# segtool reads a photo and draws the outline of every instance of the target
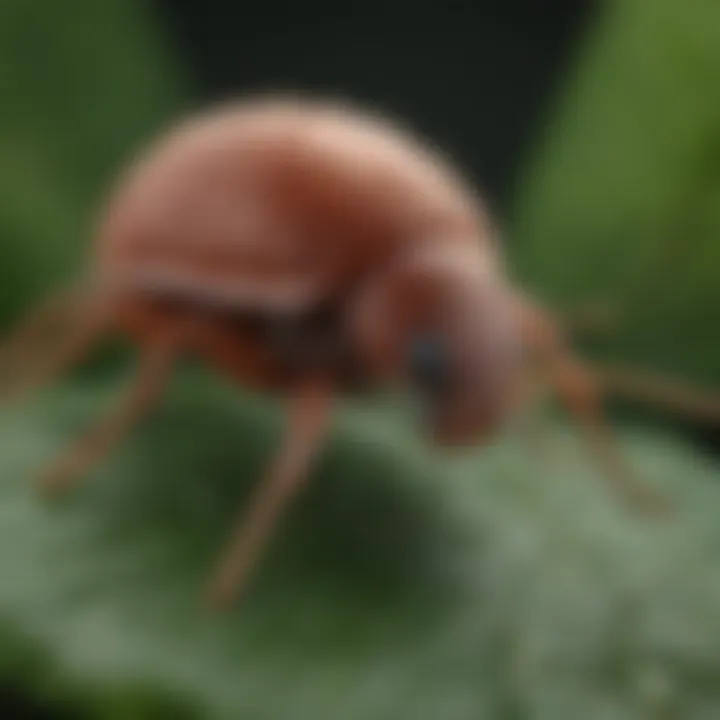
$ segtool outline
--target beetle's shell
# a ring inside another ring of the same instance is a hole
[[[435,237],[440,242],[475,243],[490,237],[482,205],[450,165],[426,145],[389,122],[341,104],[288,98],[271,98],[228,105],[189,120],[159,142],[127,172],[111,201],[99,234],[96,270],[102,277],[146,287],[167,288],[190,297],[227,302],[240,308],[301,310],[313,302],[353,288],[355,281],[382,268],[408,244]]]

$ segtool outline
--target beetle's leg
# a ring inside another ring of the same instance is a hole
[[[50,301],[31,313],[0,353],[0,400],[4,402],[16,400],[44,386],[82,360],[92,348],[102,333],[108,328],[113,316],[114,302],[106,296],[90,296],[78,291],[71,290],[52,297]],[[70,326],[60,328],[63,323]]]
[[[220,609],[226,607],[244,591],[252,571],[259,559],[284,509],[309,478],[310,466],[321,445],[328,423],[333,397],[332,389],[326,381],[313,379],[300,386],[291,400],[284,443],[264,479],[251,499],[249,507],[244,508],[235,530],[220,558],[207,589],[207,599],[211,606]]]
[[[41,489],[46,495],[54,496],[70,489],[82,474],[108,454],[122,438],[158,400],[169,378],[177,348],[175,341],[163,338],[144,347],[139,372],[124,395],[115,411],[93,427],[71,450],[50,466],[41,479]]]
[[[614,488],[640,509],[653,513],[667,510],[667,504],[664,499],[640,484],[624,463],[618,451],[614,437],[604,418],[601,385],[595,374],[574,356],[552,318],[537,306],[527,304],[522,307],[522,318],[526,342],[542,364],[552,387],[556,390],[562,403],[577,420],[589,444],[605,471],[604,475]]]
[[[550,371],[551,381],[559,395],[561,401],[577,420],[583,430],[587,440],[604,467],[606,477],[620,493],[624,495],[639,508],[653,513],[667,509],[667,504],[664,499],[640,484],[623,461],[617,449],[615,440],[608,425],[603,416],[602,401],[602,390],[599,380],[589,368],[570,356],[556,358]]]
[[[81,292],[77,287],[65,287],[52,293],[31,309],[19,322],[15,327],[10,337],[0,345],[0,367],[5,367],[27,359],[25,352],[33,340],[38,340],[55,331],[57,327],[71,313],[75,315],[80,304]]]

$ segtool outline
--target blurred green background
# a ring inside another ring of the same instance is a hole
[[[47,507],[33,494],[31,480],[40,468],[110,402],[122,368],[113,367],[50,390],[24,408],[0,408],[0,676],[3,717],[412,720],[720,718],[720,553],[718,460],[679,425],[669,432],[619,419],[621,442],[631,464],[678,504],[675,516],[659,524],[626,513],[608,492],[570,427],[548,415],[551,456],[542,462],[513,430],[491,446],[452,458],[437,456],[398,419],[372,405],[344,407],[314,484],[290,517],[246,604],[227,618],[208,617],[199,604],[199,587],[230,522],[278,439],[279,415],[274,403],[218,380],[180,373],[164,407],[62,507]],[[8,331],[24,310],[81,267],[101,203],[122,164],[180,113],[217,97],[271,85],[337,90],[396,111],[447,146],[482,187],[506,231],[508,255],[523,283],[558,308],[609,301],[620,321],[587,351],[720,387],[720,4],[711,0],[628,0],[624,2],[484,2],[446,10],[423,2],[373,14],[367,8],[243,7],[228,1],[0,0],[0,327]]]

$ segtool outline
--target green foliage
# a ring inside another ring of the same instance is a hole
[[[518,262],[523,276],[561,307],[598,299],[611,301],[621,322],[609,345],[615,355],[698,378],[720,382],[720,201],[720,4],[711,0],[630,0],[607,4],[603,20],[591,28],[593,33],[541,148],[518,201]]]
[[[656,485],[678,501],[677,516],[663,523],[639,520],[618,507],[571,434],[552,430],[552,461],[545,467],[512,437],[471,455],[451,458],[430,455],[395,419],[360,408],[345,409],[308,492],[291,512],[243,605],[226,617],[206,613],[200,602],[202,584],[247,492],[264,466],[280,430],[274,408],[255,397],[229,392],[219,384],[191,382],[176,386],[163,411],[60,505],[47,506],[33,493],[32,475],[66,444],[69,434],[105,407],[109,393],[95,389],[53,392],[27,408],[0,416],[0,651],[4,671],[60,704],[95,709],[99,718],[177,717],[232,718],[475,720],[510,717],[563,718],[716,717],[720,710],[716,673],[720,663],[720,575],[717,467],[667,439],[626,435],[627,457]]]
[[[6,324],[30,299],[48,290],[48,285],[80,272],[83,252],[89,240],[97,204],[120,164],[167,116],[178,100],[177,84],[159,38],[147,16],[144,3],[121,0],[70,0],[58,3],[21,0],[4,0],[0,5],[0,255],[0,326]]]

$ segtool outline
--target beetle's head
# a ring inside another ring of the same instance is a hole
[[[490,437],[503,423],[514,406],[522,362],[522,351],[513,295],[503,277],[480,252],[471,247],[450,248],[438,245],[401,261],[373,283],[359,297],[353,320],[359,351],[370,373],[380,383],[400,381],[416,402],[420,422],[435,442],[445,445],[478,443]]]

